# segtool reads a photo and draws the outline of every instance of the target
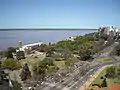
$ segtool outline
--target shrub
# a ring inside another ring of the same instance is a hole
[[[29,78],[31,77],[31,73],[27,64],[25,64],[22,69],[21,73],[20,74],[21,80],[24,81]]]
[[[107,87],[106,77],[102,82],[101,87]]]
[[[3,61],[2,62],[2,67],[9,69],[16,69],[21,67],[19,62],[11,58],[7,59]]]
[[[7,48],[5,56],[8,58],[13,58],[13,54],[11,54],[16,52],[16,49],[14,47],[10,47],[8,48]]]
[[[106,71],[106,77],[109,78],[114,78],[116,75],[116,71],[114,66],[110,66],[112,67],[108,67]]]
[[[22,87],[21,89],[22,85],[16,81],[12,81],[14,89],[15,90],[22,90]]]
[[[100,78],[103,79],[103,77]]]

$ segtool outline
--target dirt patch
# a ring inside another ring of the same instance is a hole
[[[108,86],[108,90],[120,90],[120,84],[111,84]]]

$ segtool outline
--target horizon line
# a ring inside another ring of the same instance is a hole
[[[0,31],[7,30],[97,30],[97,28],[0,28]]]

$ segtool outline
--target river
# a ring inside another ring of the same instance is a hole
[[[6,48],[13,46],[11,47],[16,46],[14,47],[18,46],[18,41],[22,41],[24,45],[27,44],[39,42],[47,43],[48,42],[56,42],[71,36],[75,36],[84,35],[92,32],[96,32],[98,30],[5,30],[7,31],[1,30],[0,33],[0,50],[3,50],[8,49]]]

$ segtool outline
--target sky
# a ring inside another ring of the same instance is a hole
[[[120,28],[120,0],[0,0],[0,28],[42,28],[97,28],[101,26],[112,25],[117,27]]]

